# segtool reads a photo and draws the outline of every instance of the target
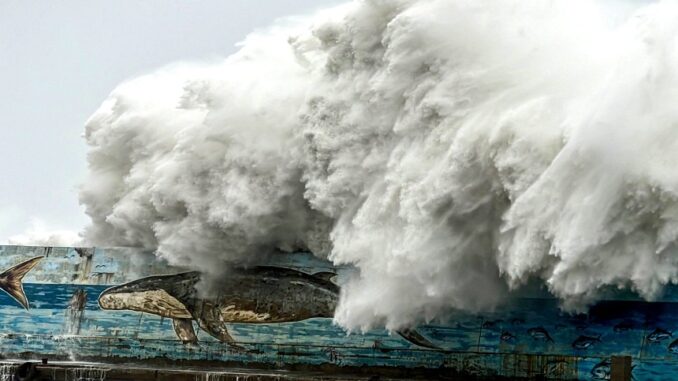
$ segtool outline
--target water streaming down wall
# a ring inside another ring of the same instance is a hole
[[[105,381],[108,369],[91,366],[77,366],[69,365],[69,367],[65,370],[63,380],[66,381]],[[17,361],[1,363],[0,366],[0,381],[15,381],[15,374],[17,370],[22,363]],[[54,378],[56,373],[53,369],[53,372],[42,370],[40,375]]]
[[[239,375],[235,376],[220,372],[207,372],[203,375],[197,375],[195,381],[222,381],[235,379],[237,381],[249,381],[250,378],[254,379],[258,376]]]
[[[13,377],[15,372],[18,367],[18,364],[0,364],[0,381],[14,381]]]
[[[105,381],[109,369],[94,367],[84,366],[86,367],[77,367],[73,369],[68,369],[65,381]]]

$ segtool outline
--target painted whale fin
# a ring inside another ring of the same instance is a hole
[[[404,329],[395,332],[406,340],[418,346],[419,346],[431,349],[441,350],[441,348],[432,343],[418,332],[413,329]]]
[[[313,274],[314,277],[325,280],[325,281],[332,282],[332,278],[336,277],[337,275],[336,273],[330,272],[318,272]]]
[[[29,303],[23,288],[22,280],[27,273],[38,264],[39,261],[45,257],[39,256],[25,261],[7,270],[0,274],[0,288],[22,305],[25,309],[29,310]]]
[[[193,327],[193,319],[181,318],[176,318],[172,320],[174,330],[178,338],[185,344],[195,344],[199,341]]]
[[[201,329],[202,329],[206,332],[220,341],[226,343],[232,347],[240,349],[242,348],[229,333],[225,325],[221,323],[209,321],[199,316],[196,319]]]

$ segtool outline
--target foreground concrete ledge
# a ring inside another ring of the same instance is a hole
[[[249,381],[288,380],[292,381],[321,380],[331,381],[350,380],[384,381],[391,380],[435,380],[458,381],[538,380],[553,379],[537,372],[529,372],[525,374],[500,375],[494,372],[466,372],[466,368],[458,369],[447,367],[432,368],[420,367],[412,368],[408,367],[340,366],[333,364],[310,365],[306,364],[281,364],[277,365],[257,363],[250,364],[203,361],[172,360],[167,358],[146,360],[126,360],[118,358],[114,361],[96,358],[74,360],[66,358],[48,359],[48,364],[41,364],[41,357],[34,354],[25,353],[18,358],[10,358],[0,359],[0,380],[9,379],[15,368],[26,362],[34,363],[41,374],[55,381],[128,381],[132,380],[145,381],[224,381],[228,380]],[[535,369],[542,369],[538,363],[539,357],[530,356],[527,364]],[[581,379],[577,373],[556,378],[562,381]]]
[[[378,368],[371,372],[365,368],[358,374],[339,372],[334,373],[326,372],[317,372],[227,368],[202,369],[192,368],[176,368],[170,367],[160,368],[148,367],[137,364],[114,364],[67,362],[58,362],[42,364],[38,361],[16,360],[0,362],[0,379],[9,378],[17,367],[26,362],[34,363],[42,376],[47,376],[56,381],[76,380],[81,381],[214,381],[312,381],[320,380],[333,381],[356,381],[360,380],[377,381],[425,379],[429,380],[439,378],[433,374],[414,376],[409,371],[402,377],[381,375]],[[447,380],[452,378],[442,377]]]

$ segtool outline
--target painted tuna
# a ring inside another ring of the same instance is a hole
[[[7,270],[0,274],[0,288],[9,295],[26,309],[29,310],[29,303],[24,291],[22,281],[25,275],[39,263],[44,257],[42,256],[38,256],[25,261]]]
[[[554,341],[551,337],[546,329],[542,327],[534,327],[527,330],[528,334],[536,340],[541,340],[545,341],[554,342]]]
[[[670,343],[668,347],[668,351],[674,354],[678,354],[678,338]]]
[[[577,349],[588,349],[592,344],[597,342],[601,342],[600,337],[600,335],[596,336],[590,336],[580,335],[576,340],[572,342],[572,348]]]
[[[105,290],[98,298],[100,308],[108,310],[131,310],[153,314],[172,319],[175,332],[184,343],[194,343],[198,341],[191,321],[196,321],[201,329],[217,339],[235,347],[239,347],[227,331],[226,323],[241,323],[264,324],[300,321],[311,318],[332,318],[338,301],[339,287],[330,281],[334,273],[317,273],[313,275],[286,268],[262,266],[246,269],[235,269],[227,274],[220,284],[218,296],[212,297],[199,297],[195,285],[202,279],[199,272],[189,272],[173,275],[147,277]],[[414,330],[402,330],[397,333],[416,345],[434,349],[440,349]]]
[[[666,330],[661,328],[656,328],[653,332],[648,335],[647,336],[647,341],[651,343],[657,343],[661,341],[666,340],[672,337],[672,332]]]
[[[482,325],[480,326],[484,329],[494,329],[498,327],[498,326],[504,321],[500,319],[498,320],[484,321]]]
[[[510,320],[510,324],[515,325],[521,325],[526,323],[525,319],[518,317]]]
[[[592,336],[580,335],[572,344],[573,349],[583,350],[587,349],[596,342],[601,342],[600,335],[596,336]]]
[[[590,372],[593,380],[610,380],[610,375],[611,365],[609,359],[605,359],[595,365]]]
[[[511,332],[505,331],[501,333],[500,339],[501,341],[506,342],[511,342],[515,341],[516,337]]]
[[[593,380],[611,380],[611,364],[610,359],[604,359],[598,363],[591,369],[590,373]],[[635,369],[636,365],[631,365],[631,372]],[[631,374],[631,379],[635,380],[635,377]]]

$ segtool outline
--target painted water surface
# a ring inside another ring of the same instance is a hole
[[[421,341],[380,330],[350,335],[333,324],[331,318],[300,315],[290,321],[270,322],[271,316],[247,315],[247,322],[222,324],[232,341],[224,340],[202,321],[190,317],[191,304],[177,295],[179,303],[172,307],[175,315],[147,308],[152,313],[129,309],[103,309],[100,297],[110,291],[140,284],[157,283],[186,271],[169,266],[148,253],[126,249],[34,248],[6,246],[0,248],[0,266],[5,270],[31,258],[45,256],[23,279],[23,287],[30,309],[26,311],[16,299],[5,293],[0,293],[0,346],[3,356],[65,356],[74,360],[105,359],[149,360],[154,359],[256,363],[284,366],[292,364],[355,366],[390,366],[444,368],[479,374],[523,375],[541,373],[553,378],[569,379],[608,379],[610,355],[628,355],[634,358],[634,376],[636,380],[676,379],[678,375],[678,335],[673,335],[678,323],[678,304],[672,288],[661,302],[646,303],[628,294],[616,294],[614,298],[599,303],[585,315],[570,315],[560,312],[557,301],[542,292],[525,293],[491,313],[482,316],[460,313],[444,323],[417,327],[416,333],[432,347],[421,346]],[[288,269],[324,279],[309,278],[316,285],[326,285],[330,278],[322,274],[341,274],[351,269],[338,269],[304,252],[279,257],[270,267]],[[231,310],[217,312],[233,319],[243,318]],[[195,340],[182,339],[178,332],[193,332]],[[258,274],[277,277],[281,270]],[[177,330],[177,320],[183,320],[183,330]],[[534,365],[533,355],[538,355],[538,367]],[[282,271],[286,275],[306,276]]]

